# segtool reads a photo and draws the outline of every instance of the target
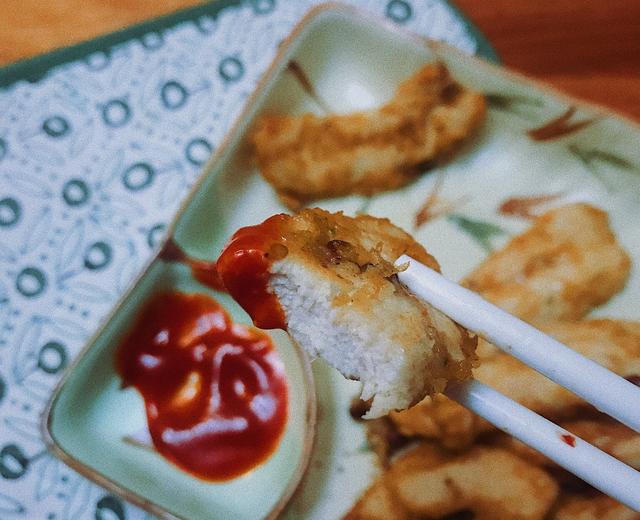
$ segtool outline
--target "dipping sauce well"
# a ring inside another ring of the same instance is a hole
[[[263,462],[275,451],[286,425],[288,396],[284,367],[268,336],[262,332],[233,322],[223,308],[208,295],[165,292],[157,295],[144,307],[129,334],[119,346],[116,355],[116,366],[125,386],[133,386],[141,393],[145,401],[148,426],[155,448],[166,458],[184,470],[204,480],[221,481],[232,479],[245,473]]]

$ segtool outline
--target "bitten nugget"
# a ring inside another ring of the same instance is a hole
[[[601,210],[586,204],[579,203],[564,206],[551,210],[536,220],[529,230],[513,239],[506,247],[493,254],[462,281],[470,289],[481,294],[484,298],[526,321],[541,322],[552,320],[576,320],[581,318],[591,309],[607,301],[624,287],[630,270],[630,258],[617,241],[609,226],[607,214]]]
[[[316,209],[302,211],[294,216],[278,215],[257,226],[238,230],[217,261],[218,272],[231,295],[249,312],[257,326],[286,329],[296,342],[312,356],[319,356],[336,368],[346,377],[362,381],[362,399],[372,401],[367,418],[377,417],[395,409],[407,408],[427,395],[442,391],[449,380],[460,381],[470,376],[476,342],[464,329],[435,309],[421,302],[397,281],[395,259],[406,253],[435,269],[439,268],[436,260],[406,233],[386,220],[367,216],[353,218]]]
[[[377,110],[321,117],[311,114],[298,116],[266,115],[259,120],[253,138],[259,168],[265,180],[271,184],[287,205],[297,207],[300,203],[318,199],[351,194],[369,195],[398,188],[410,182],[423,172],[427,164],[449,151],[479,127],[485,116],[486,104],[483,96],[460,85],[452,79],[444,65],[437,63],[426,66],[399,86],[393,99]]]

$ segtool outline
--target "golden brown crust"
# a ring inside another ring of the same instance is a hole
[[[361,497],[345,518],[352,520],[377,520],[381,510],[389,511],[392,519],[429,518],[436,519],[462,511],[471,511],[477,520],[542,520],[550,510],[557,496],[558,486],[545,471],[504,450],[485,447],[478,447],[462,455],[455,456],[429,444],[423,444],[401,456],[374,483]]]
[[[582,318],[589,310],[607,301],[624,287],[630,268],[630,258],[617,241],[609,226],[607,214],[601,210],[586,204],[571,204],[550,211],[538,218],[530,229],[515,238],[502,249],[489,257],[463,281],[465,285],[493,303],[526,321],[541,322],[552,320],[574,320]]]
[[[260,170],[264,178],[273,185],[283,201],[295,209],[299,203],[323,198],[352,194],[368,195],[400,187],[414,180],[423,170],[426,163],[449,151],[479,127],[485,116],[486,104],[482,95],[467,89],[454,81],[443,64],[430,64],[402,83],[391,101],[376,111],[321,117],[311,114],[299,116],[265,115],[259,121],[252,137]]]
[[[393,277],[398,271],[393,262],[400,256],[406,254],[413,257],[435,270],[441,271],[437,261],[418,243],[407,233],[393,224],[387,219],[363,215],[351,217],[345,215],[341,212],[333,213],[317,208],[303,210],[288,219],[283,226],[283,235],[289,253],[302,259],[308,269],[321,270],[323,275],[337,278],[342,284],[344,289],[333,302],[335,306],[351,305],[366,310],[371,307],[372,299],[379,297],[384,289],[388,290],[393,283],[398,291],[405,290],[395,283]]]
[[[435,270],[440,271],[438,263],[428,252],[407,233],[393,224],[388,219],[364,215],[353,217],[346,216],[341,212],[333,213],[317,208],[302,210],[288,219],[282,231],[286,239],[286,245],[292,253],[312,255],[318,264],[329,267],[338,266],[345,262],[357,265],[361,270],[376,269],[383,278],[387,278],[398,272],[393,264],[398,257],[404,254],[409,255]]]

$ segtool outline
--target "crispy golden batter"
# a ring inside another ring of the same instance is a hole
[[[373,399],[367,418],[386,414],[389,410],[407,408],[425,397],[443,390],[448,381],[469,378],[474,361],[476,340],[464,329],[435,309],[421,302],[398,283],[394,261],[405,252],[435,269],[439,268],[436,260],[407,234],[387,220],[366,216],[350,217],[317,209],[306,209],[291,217],[283,216],[280,225],[281,240],[272,249],[282,248],[271,268],[270,287],[279,300],[286,316],[288,331],[299,344],[312,355],[321,357],[348,377],[363,381],[363,400]]]
[[[537,322],[552,320],[574,320],[582,318],[589,310],[605,302],[624,287],[630,268],[630,258],[617,242],[609,226],[606,213],[586,204],[571,204],[549,211],[539,218],[529,230],[513,239],[507,246],[492,255],[464,280],[464,284],[490,301],[526,321]]]
[[[483,96],[456,83],[442,64],[430,64],[400,85],[393,99],[378,110],[341,115],[317,116],[309,113],[301,116],[265,115],[259,120],[253,137],[259,169],[264,177],[274,188],[289,207],[297,207],[300,203],[318,199],[351,194],[370,194],[398,188],[414,180],[424,169],[427,162],[432,161],[450,150],[474,131],[484,119],[486,110]]]
[[[435,519],[463,511],[472,511],[475,520],[542,520],[551,508],[558,494],[558,486],[545,471],[528,463],[507,451],[493,448],[479,447],[459,456],[451,456],[428,444],[424,444],[400,457],[362,496],[345,518],[349,520],[375,520],[385,518],[397,519],[428,518]]]
[[[407,233],[386,219],[365,215],[350,217],[341,212],[333,213],[318,208],[302,210],[290,217],[281,225],[287,249],[294,255],[304,255],[308,262],[340,274],[343,268],[350,269],[353,265],[357,266],[359,271],[374,270],[383,278],[389,278],[398,271],[393,264],[398,257],[404,254],[411,256],[435,270],[440,271],[438,263],[428,252]]]
[[[596,362],[625,377],[640,375],[640,323],[602,319],[577,322],[566,322],[550,323],[540,326],[542,330]],[[497,389],[523,405],[551,419],[561,419],[575,414],[577,409],[585,406],[584,401],[509,355],[498,353],[484,360],[473,374],[477,379]],[[443,396],[438,396],[434,399],[428,398],[409,410],[391,414],[391,418],[404,435],[417,435],[441,440],[447,447],[458,448],[468,445],[478,433],[492,429],[491,425],[463,407]]]

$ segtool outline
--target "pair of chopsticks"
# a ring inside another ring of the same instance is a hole
[[[398,273],[399,281],[419,298],[435,307],[461,325],[479,335],[550,379],[571,391],[604,412],[636,431],[640,432],[640,388],[501,309],[408,256],[404,255],[396,261],[396,265],[408,264],[407,269]],[[555,462],[588,483],[636,511],[640,511],[640,473],[627,465],[477,380],[472,379],[464,383],[448,386],[446,395],[509,434],[542,453]]]

